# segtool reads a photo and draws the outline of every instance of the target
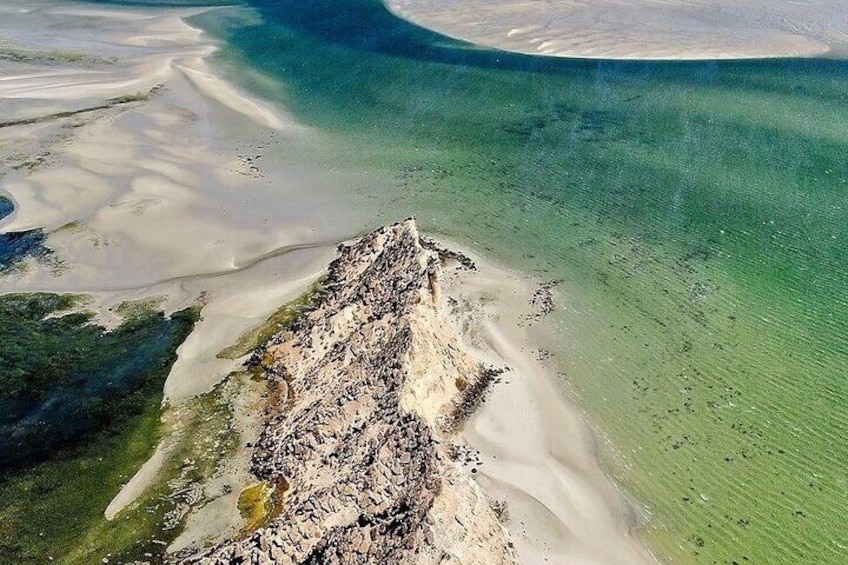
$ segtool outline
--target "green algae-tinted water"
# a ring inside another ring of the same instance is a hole
[[[198,316],[190,309],[165,318],[161,313],[139,312],[111,331],[95,324],[90,314],[67,313],[68,309],[78,308],[78,297],[36,293],[0,296],[0,563],[77,563],[66,554],[89,545],[136,549],[146,547],[139,521],[128,522],[126,516],[107,526],[102,512],[121,487],[152,454],[158,439],[159,417],[164,381],[176,357],[176,350],[191,331]],[[105,530],[109,534],[94,541],[89,539],[93,531]],[[99,557],[81,562],[101,562]]]
[[[327,135],[326,151],[302,157],[339,170],[360,171],[364,186],[340,186],[339,190],[364,191],[363,205],[376,207],[374,224],[416,213],[424,227],[472,242],[511,264],[549,279],[562,279],[554,345],[563,381],[611,444],[603,453],[608,468],[649,512],[642,534],[659,555],[676,563],[848,563],[848,320],[848,192],[848,64],[836,61],[637,63],[550,60],[475,49],[395,19],[375,0],[255,1],[264,22],[249,25],[220,11],[195,21],[228,41],[225,57],[233,76]]]

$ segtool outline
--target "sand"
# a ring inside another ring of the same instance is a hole
[[[493,499],[506,502],[509,519],[506,523],[523,563],[530,565],[558,563],[613,564],[657,563],[656,558],[634,537],[634,530],[640,525],[642,510],[632,506],[598,465],[597,440],[580,411],[566,400],[565,393],[540,345],[549,329],[545,325],[545,313],[531,303],[541,283],[504,267],[474,251],[440,238],[445,247],[459,249],[474,260],[479,271],[451,273],[444,283],[445,295],[455,300],[453,318],[467,346],[479,360],[489,366],[509,368],[501,382],[493,386],[482,405],[465,426],[462,436],[478,453],[477,461],[470,464],[481,487]],[[563,307],[564,297],[553,292],[555,307]]]
[[[295,122],[281,110],[251,97],[217,77],[207,63],[216,46],[182,20],[197,10],[85,8],[54,3],[22,2],[4,6],[0,36],[24,62],[0,67],[0,112],[5,118],[33,117],[108,105],[109,99],[154,91],[149,99],[32,125],[0,128],[0,164],[4,175],[0,187],[16,204],[16,212],[2,222],[4,232],[43,228],[58,264],[48,268],[33,262],[12,276],[0,277],[0,292],[47,291],[93,294],[103,317],[120,301],[165,295],[167,312],[189,306],[204,293],[204,319],[183,347],[166,389],[168,401],[178,401],[208,389],[238,364],[215,359],[218,352],[271,313],[287,296],[298,293],[323,268],[335,243],[359,233],[363,219],[345,210],[343,198],[333,196],[340,209],[326,207],[338,178],[329,179],[289,159],[287,150],[306,152],[323,142],[319,134]],[[61,23],[62,34],[48,33]]]
[[[848,0],[809,0],[802,2],[787,0],[411,0],[385,0],[389,9],[402,18],[445,35],[487,47],[526,54],[578,58],[675,60],[728,59],[828,56],[841,57],[848,55]]]

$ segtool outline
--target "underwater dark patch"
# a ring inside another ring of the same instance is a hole
[[[0,197],[0,221],[6,217],[11,214],[14,210],[14,206],[12,202],[4,197]]]
[[[18,264],[27,257],[45,257],[51,254],[51,250],[43,245],[46,236],[42,230],[38,229],[19,232],[12,232],[0,234],[0,273],[7,271]]]

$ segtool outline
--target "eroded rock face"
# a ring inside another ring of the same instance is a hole
[[[277,336],[261,354],[278,398],[270,410],[268,423],[253,455],[253,470],[257,477],[277,487],[279,513],[263,528],[183,562],[208,564],[253,563],[316,564],[509,564],[518,563],[507,535],[480,489],[448,455],[451,428],[469,404],[466,391],[478,391],[485,373],[470,357],[441,311],[439,291],[440,259],[437,251],[423,248],[413,219],[381,229],[353,245],[340,247],[340,257],[331,264],[323,303],[291,331]]]

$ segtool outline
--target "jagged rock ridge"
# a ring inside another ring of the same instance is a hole
[[[457,335],[442,313],[439,294],[440,258],[432,244],[423,247],[413,219],[381,229],[349,246],[340,246],[340,256],[330,265],[323,302],[292,330],[276,337],[261,355],[276,399],[253,457],[253,473],[276,488],[279,513],[263,528],[183,562],[208,564],[241,563],[326,564],[517,564],[511,542],[482,491],[449,455],[452,424],[459,420],[457,412],[476,404],[462,394],[479,393],[486,372],[466,353]]]

